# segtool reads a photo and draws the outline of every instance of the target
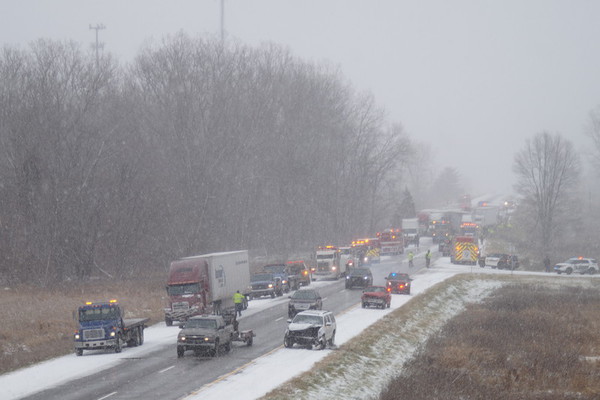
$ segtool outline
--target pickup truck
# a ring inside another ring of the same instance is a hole
[[[144,330],[150,318],[145,318],[123,319],[123,310],[119,305],[115,299],[108,302],[104,302],[96,303],[88,302],[77,310],[78,329],[74,336],[75,350],[77,356],[82,356],[84,350],[112,349],[117,353],[121,353],[123,344],[125,344],[130,347],[142,345],[144,341]]]
[[[178,325],[181,329],[177,338],[177,358],[183,357],[186,350],[192,350],[196,356],[207,354],[217,358],[222,351],[229,352],[233,341],[244,341],[248,347],[252,345],[254,334],[252,330],[242,331],[238,331],[238,323],[235,316],[235,312],[226,311],[221,315],[212,315],[196,316],[189,318],[185,324]]]

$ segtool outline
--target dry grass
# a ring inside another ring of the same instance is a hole
[[[511,285],[497,291],[494,296],[479,304],[469,305],[468,309],[447,323],[440,333],[429,340],[416,357],[406,366],[402,375],[390,384],[388,388],[381,396],[380,400],[423,399],[594,399],[600,398],[600,361],[595,361],[600,355],[600,292],[596,289],[578,287],[552,288],[535,285]]]
[[[116,298],[125,308],[126,317],[150,317],[153,324],[164,319],[163,309],[166,302],[165,283],[165,276],[157,276],[117,282],[98,281],[81,285],[68,285],[50,290],[32,287],[1,288],[0,293],[0,365],[0,374],[73,351],[72,335],[76,327],[72,314],[77,307],[86,301],[104,301]]]

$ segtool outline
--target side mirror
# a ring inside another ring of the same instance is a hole
[[[289,325],[292,321],[292,319],[288,319],[287,322]]]
[[[326,325],[327,326],[331,326],[332,325],[331,322],[326,322],[325,326]]]
[[[185,326],[183,323],[178,325],[179,329],[183,329]]]

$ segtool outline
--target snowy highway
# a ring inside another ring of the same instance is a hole
[[[229,353],[217,358],[198,357],[188,354],[182,359],[177,358],[175,348],[178,326],[167,327],[160,323],[147,329],[145,344],[137,348],[126,348],[119,355],[102,351],[84,353],[83,357],[69,355],[0,377],[0,386],[11,388],[0,395],[2,399],[87,399],[137,399],[146,398],[179,399],[197,391],[204,386],[212,383],[280,347],[287,322],[287,295],[276,299],[265,298],[252,300],[240,320],[240,329],[253,329],[256,334],[253,346],[249,347],[237,341]],[[333,311],[337,315],[357,305],[361,294],[359,289],[345,290],[343,280],[312,282],[311,287],[318,288],[323,298],[323,308]],[[409,271],[404,257],[385,260],[371,267],[375,284],[383,284],[385,276],[391,271]],[[338,335],[343,338],[343,331]],[[30,384],[35,379],[36,385]]]
[[[310,369],[312,365],[334,350],[310,351],[298,348],[286,349],[281,345],[286,326],[288,297],[272,299],[268,298],[253,300],[240,320],[241,329],[253,329],[256,334],[253,347],[248,347],[241,343],[235,343],[230,353],[217,358],[194,357],[191,353],[179,360],[176,355],[175,345],[178,328],[158,324],[146,329],[146,340],[143,346],[135,348],[125,348],[122,353],[88,352],[82,357],[68,355],[0,376],[0,400],[27,399],[143,399],[148,398],[197,400],[231,398],[243,391],[245,399],[258,398],[294,376]],[[341,345],[381,318],[404,304],[414,296],[424,292],[434,285],[458,273],[510,274],[510,271],[500,271],[474,266],[451,265],[448,258],[437,259],[429,270],[425,270],[423,255],[427,248],[422,245],[420,251],[415,251],[415,268],[410,272],[404,256],[396,258],[384,258],[381,263],[371,266],[375,284],[383,284],[385,276],[390,272],[409,272],[414,279],[411,296],[393,295],[391,308],[386,310],[364,309],[359,307],[360,289],[346,290],[342,280],[336,281],[313,282],[311,286],[319,289],[324,300],[323,308],[334,311],[338,322],[336,344]],[[516,270],[514,274],[536,274]]]

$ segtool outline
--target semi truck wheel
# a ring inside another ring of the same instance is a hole
[[[183,347],[179,346],[177,346],[177,356],[178,358],[182,358],[184,355],[184,351],[185,351]]]
[[[173,320],[171,318],[165,317],[165,320],[166,326],[172,326],[173,324]]]
[[[78,348],[77,350],[76,348],[76,355],[78,356],[82,356],[83,354],[83,349]]]
[[[140,327],[139,328],[139,345],[141,346],[144,342],[144,327],[142,326]]]

